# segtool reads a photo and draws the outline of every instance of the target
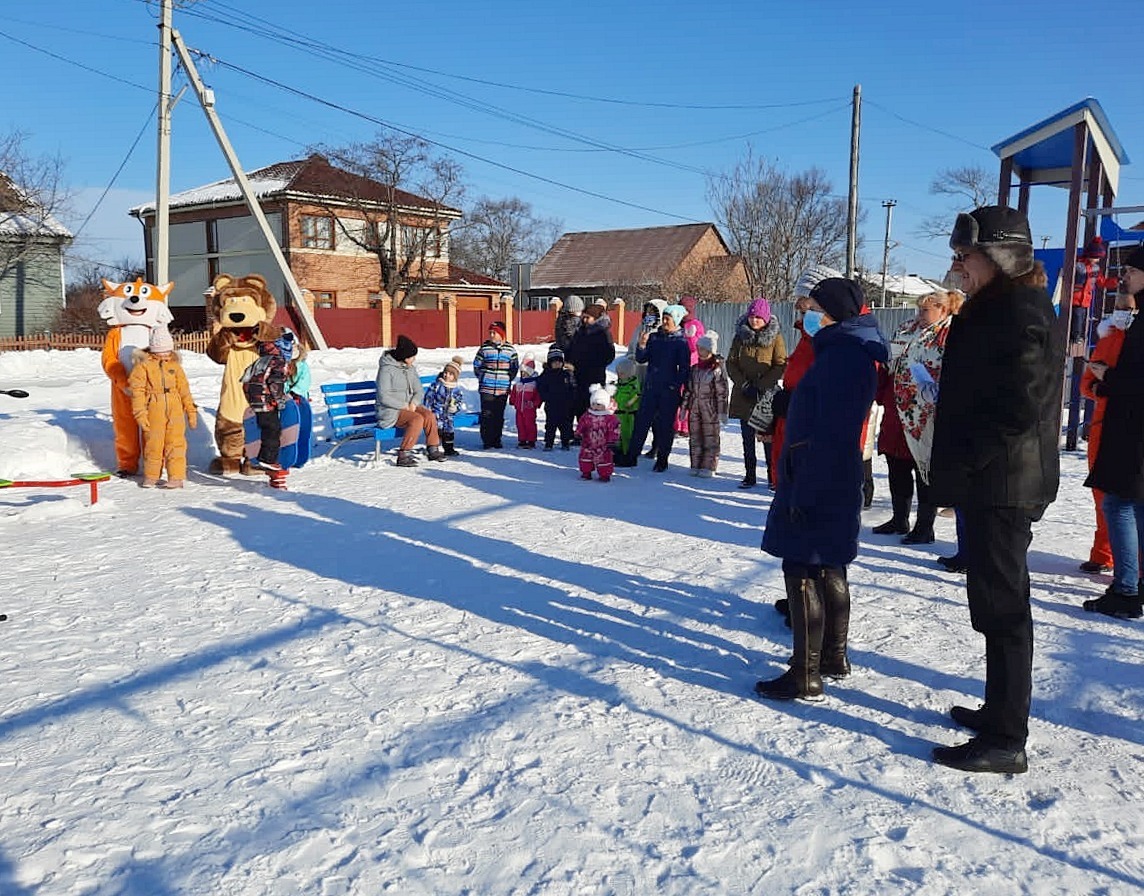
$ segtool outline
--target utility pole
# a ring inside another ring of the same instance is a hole
[[[882,307],[886,307],[887,291],[886,285],[888,270],[888,265],[890,246],[890,240],[892,213],[892,209],[896,204],[896,200],[891,199],[882,202],[882,206],[886,209],[886,219],[882,273],[881,303]]]
[[[169,281],[169,209],[171,114],[172,110],[171,93],[172,66],[171,61],[172,0],[162,0],[159,26],[159,62],[157,148],[156,215],[153,250],[153,283],[163,285]]]
[[[855,277],[856,261],[856,246],[858,207],[858,183],[861,104],[861,85],[855,85],[853,92],[851,144],[848,205],[846,277],[851,279]]]

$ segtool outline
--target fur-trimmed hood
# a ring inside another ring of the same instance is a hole
[[[745,314],[736,321],[735,338],[745,345],[770,346],[782,332],[778,319],[774,316],[759,330],[752,329],[747,322],[749,316]]]
[[[140,347],[134,349],[131,356],[132,366],[136,365],[145,361],[152,356],[150,350]],[[179,350],[174,350],[170,353],[175,362],[181,364],[181,356]]]

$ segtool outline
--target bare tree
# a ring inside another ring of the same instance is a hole
[[[449,223],[460,214],[455,207],[462,199],[465,191],[462,168],[455,160],[434,155],[431,145],[420,138],[383,130],[371,141],[338,148],[319,147],[314,150],[326,156],[331,163],[381,186],[380,196],[363,184],[360,190],[349,189],[347,200],[355,216],[349,219],[339,216],[333,202],[328,209],[337,222],[340,235],[377,258],[379,269],[379,288],[400,307],[415,297],[439,268],[434,263],[447,255]]]
[[[534,215],[530,204],[516,197],[497,200],[482,196],[466,214],[463,223],[452,227],[450,243],[450,258],[460,266],[502,280],[508,280],[511,264],[537,261],[557,239],[563,228],[563,222],[554,218],[541,218]]]
[[[56,245],[71,238],[59,222],[69,212],[71,198],[63,183],[63,162],[59,157],[35,156],[28,151],[26,134],[18,130],[0,136],[0,275],[32,255],[44,251],[45,244]]]
[[[940,170],[931,182],[929,189],[931,195],[949,197],[949,202],[946,210],[923,219],[915,229],[915,234],[923,238],[938,239],[948,236],[957,213],[967,211],[989,203],[994,198],[997,183],[995,175],[980,165],[971,165]]]
[[[840,267],[845,259],[847,210],[845,197],[834,196],[832,186],[823,171],[813,167],[801,173],[789,174],[748,150],[748,154],[727,174],[709,178],[707,189],[708,199],[731,251],[745,259],[751,292],[778,299],[788,298],[801,271],[813,264],[820,263]]]

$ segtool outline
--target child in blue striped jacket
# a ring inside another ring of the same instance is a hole
[[[505,410],[512,382],[519,370],[519,359],[515,348],[507,342],[507,331],[504,322],[496,321],[490,325],[487,338],[478,350],[473,362],[474,372],[477,378],[481,404],[480,429],[483,448],[503,448],[502,440]]]

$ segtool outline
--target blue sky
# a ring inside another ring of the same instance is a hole
[[[1114,0],[1083,10],[1075,4],[1020,0],[860,3],[829,0],[680,3],[673,0],[559,4],[494,0],[407,5],[253,0],[181,1],[173,19],[188,45],[221,61],[200,66],[245,169],[303,155],[306,145],[370,139],[382,120],[437,142],[463,164],[472,196],[519,197],[570,231],[655,226],[712,219],[703,172],[724,172],[752,150],[791,171],[822,167],[840,195],[847,191],[851,90],[861,83],[863,95],[860,195],[866,212],[864,258],[880,263],[886,199],[894,199],[893,256],[900,269],[932,276],[944,274],[949,254],[942,240],[927,241],[913,233],[920,219],[948,207],[927,188],[940,168],[973,164],[998,169],[990,146],[1089,95],[1099,99],[1131,160],[1144,161],[1144,106],[1139,59],[1144,33],[1138,0]],[[0,128],[27,132],[32,152],[62,155],[67,182],[77,193],[76,229],[114,177],[114,186],[81,235],[80,253],[101,261],[142,256],[141,232],[128,207],[154,197],[156,143],[153,120],[157,66],[155,0],[63,0],[52,5],[6,4],[0,15],[0,79],[7,87]],[[194,97],[188,93],[174,111],[171,189],[183,190],[229,175]],[[1030,207],[1034,235],[1059,245],[1064,231],[1064,191],[1037,187]],[[1144,167],[1129,164],[1122,177],[1118,205],[1144,205]],[[343,108],[344,112],[263,82],[237,67]]]

